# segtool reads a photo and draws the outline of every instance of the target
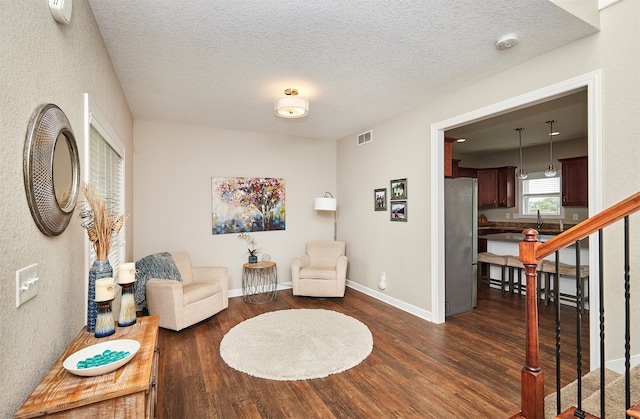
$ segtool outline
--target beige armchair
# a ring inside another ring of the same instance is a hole
[[[346,243],[339,241],[312,241],[307,243],[306,255],[293,259],[291,265],[293,293],[295,295],[322,297],[343,297],[345,292],[346,276],[348,261],[346,254]]]
[[[160,318],[159,323],[160,327],[178,331],[210,317],[228,307],[228,268],[220,266],[210,267],[192,267],[188,252],[173,252],[172,255],[182,278],[182,282],[172,280],[153,278],[146,281],[146,295],[148,310],[151,315],[159,314]]]

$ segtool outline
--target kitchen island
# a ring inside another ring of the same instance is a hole
[[[519,243],[523,240],[524,235],[520,233],[497,233],[482,236],[482,239],[486,239],[486,250],[497,255],[512,256],[518,257],[519,253]],[[576,297],[576,281],[575,277],[567,276],[560,276],[560,293],[564,295]],[[574,244],[560,250],[560,262],[572,265],[576,265],[576,245]],[[589,248],[588,237],[580,242],[580,265],[585,266],[589,264]],[[501,269],[497,266],[491,266],[491,278],[499,278],[501,275]],[[555,235],[537,235],[538,241],[543,242],[550,240]],[[583,292],[586,298],[588,291],[588,282],[585,280]],[[555,253],[543,259],[555,262]],[[550,282],[552,289],[555,288],[553,282]],[[567,301],[561,300],[562,304]],[[492,287],[497,287],[497,285],[492,285]]]
[[[523,240],[524,235],[520,233],[498,233],[483,235],[482,238],[487,240],[487,251],[498,254],[518,256],[519,252],[519,243]],[[573,244],[560,251],[560,261],[564,263],[575,264],[575,250],[576,246]],[[580,240],[580,257],[582,266],[588,264],[588,253],[589,245],[588,238]],[[539,234],[537,238],[539,242],[545,242],[556,236],[554,235],[545,235]],[[551,255],[544,260],[555,261],[555,255]]]

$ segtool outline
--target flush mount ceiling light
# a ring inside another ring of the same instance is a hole
[[[285,118],[300,118],[306,116],[308,113],[308,100],[298,96],[298,89],[287,89],[284,91],[285,95],[277,99],[274,105],[274,110],[277,116]]]
[[[522,142],[521,133],[525,128],[521,127],[522,128],[516,128],[516,131],[520,132],[519,133],[519,141],[520,163],[520,168],[516,175],[517,179],[523,180],[527,178],[528,177],[528,173],[523,169],[522,146]]]
[[[558,171],[554,168],[553,164],[552,149],[552,137],[559,134],[559,132],[553,132],[553,123],[557,122],[554,120],[550,120],[546,122],[550,125],[549,138],[550,145],[549,152],[549,165],[547,169],[546,169],[544,173],[546,177],[555,177]]]

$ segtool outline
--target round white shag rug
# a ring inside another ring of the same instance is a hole
[[[223,338],[220,345],[221,356],[230,367],[256,377],[274,380],[299,380],[319,378],[344,371],[359,364],[371,353],[373,346],[373,338],[368,327],[356,319],[338,312],[321,309],[290,309],[266,313],[244,321],[231,329]]]

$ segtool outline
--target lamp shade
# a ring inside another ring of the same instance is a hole
[[[337,201],[335,198],[320,197],[316,198],[315,197],[314,208],[315,210],[330,211],[336,211],[337,207]]]
[[[292,95],[286,95],[277,99],[274,105],[274,110],[277,116],[285,118],[298,118],[303,117],[308,114],[308,102],[306,99]]]

